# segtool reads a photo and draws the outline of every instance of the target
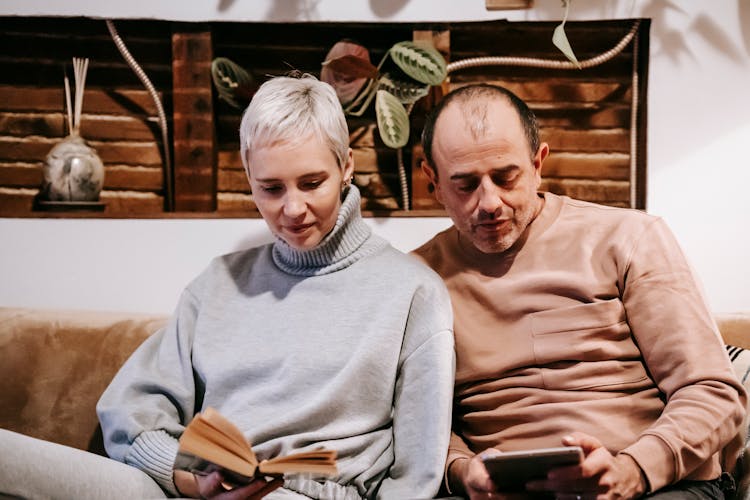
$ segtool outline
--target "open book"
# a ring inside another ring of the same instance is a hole
[[[259,462],[250,445],[237,427],[213,408],[208,408],[202,413],[198,413],[186,428],[179,440],[179,448],[174,468],[200,474],[210,473],[214,470],[221,470],[227,483],[233,485],[247,484],[259,476],[280,476],[286,474],[308,474],[324,476],[331,476],[337,473],[335,450],[320,449],[267,459]]]

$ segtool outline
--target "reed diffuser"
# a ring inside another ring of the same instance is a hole
[[[75,91],[71,96],[71,87],[66,73],[64,80],[68,136],[52,148],[48,154],[43,169],[44,178],[39,199],[62,206],[66,203],[81,205],[89,203],[97,206],[104,179],[104,166],[96,151],[86,144],[80,133],[80,127],[86,76],[89,59],[73,58],[73,68]]]

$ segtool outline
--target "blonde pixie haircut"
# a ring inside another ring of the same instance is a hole
[[[349,133],[343,110],[334,90],[331,86],[318,80],[313,75],[305,74],[298,78],[285,76],[275,77],[261,85],[243,115],[240,127],[240,150],[243,164],[249,179],[248,153],[254,149],[278,145],[293,146],[308,140],[312,135],[327,144],[342,169],[347,162],[349,147]]]

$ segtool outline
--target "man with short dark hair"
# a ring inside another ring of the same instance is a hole
[[[652,493],[654,498],[723,498],[720,452],[740,433],[747,397],[733,371],[700,288],[673,235],[661,219],[638,211],[603,206],[538,191],[543,163],[549,152],[548,144],[539,142],[536,120],[526,104],[503,87],[474,84],[449,93],[428,118],[422,138],[426,159],[422,166],[454,225],[414,252],[445,279],[453,303],[457,358],[453,434],[445,471],[450,491],[474,498],[506,498],[500,485],[493,484],[479,456],[521,449],[575,445],[584,449],[582,465],[553,470],[546,478],[527,483],[527,492],[547,491],[559,498],[635,498]]]

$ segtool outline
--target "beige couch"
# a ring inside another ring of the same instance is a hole
[[[43,439],[105,455],[95,409],[96,402],[120,366],[139,344],[167,321],[165,316],[137,314],[0,308],[0,427]]]
[[[95,410],[96,402],[122,363],[142,341],[166,323],[167,317],[158,315],[26,309],[20,308],[0,308],[0,427],[43,439],[105,455]],[[750,349],[750,314],[721,315],[717,319],[726,344]],[[739,377],[744,381],[750,366],[750,350],[741,354],[734,363]],[[742,460],[739,467],[741,477],[750,477],[744,472]]]

